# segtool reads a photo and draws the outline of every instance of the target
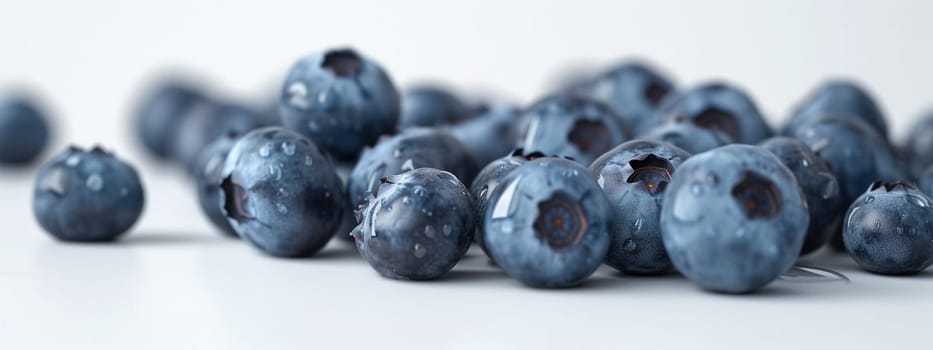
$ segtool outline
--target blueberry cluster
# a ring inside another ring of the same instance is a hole
[[[137,137],[154,158],[177,164],[192,177],[204,215],[225,235],[240,238],[272,257],[313,256],[335,235],[353,240],[360,255],[383,277],[405,280],[440,279],[459,262],[475,242],[504,273],[532,287],[559,288],[579,285],[604,264],[627,274],[658,275],[676,271],[706,290],[728,293],[751,293],[774,281],[800,257],[833,242],[867,271],[883,274],[915,274],[933,265],[933,116],[921,119],[902,146],[892,143],[884,115],[870,93],[852,81],[838,80],[819,86],[795,108],[783,128],[772,129],[748,92],[735,84],[717,81],[681,88],[661,72],[641,62],[627,62],[559,89],[524,108],[499,101],[471,101],[439,85],[421,85],[400,91],[379,63],[352,48],[335,48],[300,58],[284,78],[275,112],[269,113],[212,97],[196,86],[175,82],[162,83],[143,97],[134,119]],[[41,166],[35,185],[34,211],[41,228],[64,241],[104,241],[118,238],[136,222],[144,205],[143,187],[135,169],[103,150],[70,147]],[[48,130],[41,113],[24,98],[7,98],[0,103],[0,163],[23,163],[35,158],[48,139]]]

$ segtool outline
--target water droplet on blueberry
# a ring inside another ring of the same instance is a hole
[[[103,180],[99,174],[91,174],[87,179],[85,184],[86,186],[87,187],[93,191],[98,191],[102,189],[103,184]]]
[[[419,243],[416,243],[414,246],[413,253],[416,258],[421,258],[425,257],[427,253],[426,248]]]
[[[258,152],[259,156],[264,158],[270,156],[271,152],[273,146],[270,144],[266,144],[262,146],[261,146]]]
[[[869,203],[873,202],[875,198],[872,196],[865,196],[867,197],[863,200],[864,202],[865,203]]]
[[[66,165],[72,167],[77,166],[80,162],[80,156],[75,154],[68,157],[66,161]]]
[[[296,147],[294,143],[288,141],[284,141],[281,145],[282,152],[287,155],[294,155],[295,151],[295,147]]]
[[[424,231],[425,236],[429,238],[435,238],[436,234],[435,230],[432,226],[428,225],[429,226],[425,226]]]
[[[628,239],[623,242],[623,247],[622,247],[624,251],[629,253],[633,253],[638,250],[638,245],[636,241],[632,239]]]

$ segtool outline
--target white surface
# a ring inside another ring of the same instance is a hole
[[[757,296],[724,296],[702,292],[678,277],[630,278],[603,269],[581,289],[550,291],[526,289],[485,264],[480,252],[473,252],[444,282],[404,283],[381,279],[346,246],[335,245],[313,259],[287,260],[265,258],[239,242],[219,238],[202,219],[188,185],[173,172],[146,163],[127,132],[127,110],[143,82],[166,64],[192,68],[226,93],[258,100],[271,93],[284,71],[299,55],[333,45],[351,44],[382,61],[401,85],[427,78],[444,79],[470,90],[487,87],[527,102],[544,90],[555,71],[573,61],[604,62],[631,56],[652,58],[685,85],[721,76],[749,88],[774,122],[811,87],[825,76],[844,75],[861,79],[880,97],[897,134],[903,134],[910,118],[933,102],[933,53],[926,34],[933,32],[930,2],[775,1],[770,3],[665,1],[548,2],[532,1],[398,2],[202,1],[104,1],[0,0],[0,86],[26,85],[42,93],[59,119],[57,145],[103,143],[140,166],[147,186],[147,212],[132,234],[117,245],[73,245],[54,242],[40,232],[29,211],[32,171],[0,170],[0,349],[43,348],[332,348],[336,346],[403,348],[562,348],[595,347],[786,348],[794,344],[826,348],[846,344],[848,348],[922,348],[928,342],[933,273],[901,279],[863,274],[844,256],[823,256],[808,263],[843,271],[853,282],[810,284],[778,282]]]

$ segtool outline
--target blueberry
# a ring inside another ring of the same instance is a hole
[[[350,48],[339,48],[317,53],[301,59],[293,65],[283,85],[280,101],[280,114],[285,126],[308,137],[325,151],[341,158],[354,158],[365,146],[374,144],[381,135],[394,133],[397,127],[399,111],[399,95],[390,78],[377,63]]]
[[[206,146],[223,135],[230,133],[241,135],[259,126],[257,113],[244,106],[231,103],[216,103],[204,101],[205,102],[196,103],[188,109],[187,114],[179,123],[178,129],[171,146],[172,158],[181,165],[192,175],[196,177],[198,172],[202,172],[204,168],[198,168],[197,157]]]
[[[845,207],[837,178],[832,172],[824,161],[818,157],[805,145],[799,141],[788,137],[774,137],[763,142],[760,146],[772,153],[792,172],[806,197],[810,218],[809,227],[801,251],[801,255],[809,253],[823,246],[838,230]]]
[[[490,196],[506,176],[523,164],[531,160],[545,156],[539,153],[533,153],[525,154],[522,149],[518,149],[506,156],[493,161],[486,165],[478,174],[471,185],[470,190],[474,211],[477,213],[474,240],[485,252],[486,250],[483,240],[482,224],[483,218],[481,214],[485,212]]]
[[[440,169],[451,172],[465,183],[470,183],[478,170],[477,165],[463,144],[446,132],[438,129],[428,128],[409,128],[398,134],[381,140],[374,148],[365,150],[350,175],[348,182],[348,194],[352,205],[356,206],[365,202],[370,194],[379,187],[379,180],[384,177],[423,167]]]
[[[626,273],[639,274],[659,274],[669,272],[673,267],[662,243],[660,218],[665,188],[678,168],[690,156],[688,152],[666,143],[654,141],[634,140],[625,143],[611,150],[596,160],[590,168],[607,197],[611,208],[609,232],[610,238],[609,252],[605,260],[606,264]]]
[[[687,151],[692,154],[701,153],[724,145],[733,143],[731,138],[719,130],[703,128],[690,123],[667,122],[639,136],[641,139],[665,142]]]
[[[587,165],[600,155],[627,140],[630,136],[627,127],[617,115],[607,106],[595,100],[573,95],[555,95],[540,100],[525,112],[527,126],[521,147],[527,151],[568,157]]]
[[[22,96],[2,96],[0,100],[0,164],[24,164],[32,162],[45,148],[49,140],[49,128],[42,112],[36,107],[34,102]]]
[[[470,113],[474,115],[465,121],[449,126],[447,130],[455,137],[463,143],[474,157],[478,165],[484,165],[510,153],[516,146],[517,140],[514,134],[514,125],[518,118],[519,111],[510,105],[498,103],[483,104]]]
[[[98,147],[88,151],[72,146],[45,163],[39,170],[33,193],[33,212],[38,222],[43,229],[56,238],[64,241],[85,242],[113,241],[134,225],[141,214],[144,206],[144,191],[139,176],[134,168]]]
[[[296,133],[279,127],[268,127],[251,131],[236,142],[226,158],[221,177],[221,200],[223,212],[231,225],[238,234],[262,251],[273,256],[292,257],[311,255],[324,246],[340,225],[346,204],[341,188],[341,183],[330,160],[321,153],[313,142]]]
[[[406,128],[416,126],[435,126],[453,124],[468,118],[469,110],[464,102],[443,86],[424,85],[410,88],[403,91],[401,102],[401,112],[399,118],[399,128]]]
[[[901,275],[918,273],[933,264],[933,210],[930,198],[911,185],[903,183],[884,183],[879,181],[872,184],[868,191],[856,200],[849,209],[846,215],[843,232],[843,238],[846,249],[851,257],[865,270],[881,274]]]
[[[648,65],[637,62],[625,62],[614,67],[601,75],[590,85],[588,94],[606,103],[617,111],[619,116],[632,127],[635,134],[640,134],[653,128],[659,122],[655,117],[655,112],[664,98],[674,95],[675,87],[669,79]]]
[[[860,196],[864,189],[876,180],[894,182],[908,178],[893,153],[891,146],[870,127],[859,119],[847,117],[834,116],[821,118],[796,130],[794,136],[805,144],[820,158],[825,161],[837,178],[842,192],[843,205],[847,206]]]
[[[658,110],[659,120],[691,123],[702,128],[719,130],[736,143],[749,144],[755,144],[773,135],[773,131],[764,120],[755,104],[747,94],[737,87],[728,84],[716,82],[704,84],[685,91],[665,101]]]
[[[370,201],[362,212],[360,224],[352,231],[359,252],[377,272],[388,278],[408,280],[429,280],[441,277],[453,268],[464,256],[472,240],[474,214],[467,188],[451,173],[431,168],[420,168],[383,179],[374,200]]]
[[[151,154],[161,159],[168,159],[171,155],[171,150],[181,122],[188,113],[189,109],[200,104],[205,103],[208,99],[198,87],[178,81],[166,81],[157,85],[138,102],[135,113],[135,129],[143,145]]]
[[[791,135],[797,133],[800,129],[813,122],[829,116],[841,116],[860,120],[875,130],[880,137],[887,139],[888,129],[884,116],[870,94],[856,83],[852,81],[842,80],[831,80],[814,89],[804,101],[798,105],[792,113],[789,121],[784,130],[784,134]]]
[[[932,165],[923,171],[919,177],[918,182],[919,187],[920,185],[920,190],[928,196],[933,196],[933,165]]]
[[[905,151],[910,159],[911,171],[912,175],[916,176],[920,176],[925,169],[933,165],[933,112],[931,112],[919,120],[910,128],[910,132],[907,141]]]
[[[691,157],[681,165],[666,188],[661,217],[661,229],[664,245],[675,267],[686,277],[703,288],[717,292],[736,293],[752,292],[768,284],[788,269],[799,255],[809,222],[806,199],[792,173],[777,157],[760,147],[744,145],[728,145]]]
[[[205,147],[199,154],[192,167],[197,170],[194,174],[199,202],[202,211],[214,226],[229,237],[238,237],[237,233],[230,224],[222,209],[221,191],[222,173],[225,160],[230,151],[240,136],[236,131],[221,136]]]
[[[609,218],[610,208],[606,196],[596,183],[587,169],[570,160],[555,158],[542,158],[525,163],[510,173],[491,194],[484,216],[484,242],[490,257],[509,275],[530,286],[548,288],[557,288],[577,285],[592,274],[602,264],[609,247]]]

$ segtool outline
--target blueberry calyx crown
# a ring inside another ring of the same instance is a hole
[[[557,191],[550,198],[538,204],[538,213],[533,226],[536,237],[546,242],[553,248],[559,251],[566,251],[579,243],[588,228],[588,223],[577,200],[562,191]]]
[[[645,88],[643,92],[645,98],[651,106],[658,106],[663,99],[669,92],[668,88],[656,82],[651,82]]]
[[[604,124],[600,121],[578,120],[574,125],[568,135],[568,141],[577,147],[580,151],[587,152],[591,150],[603,150],[611,148],[609,132]]]
[[[876,180],[876,181],[872,183],[868,191],[871,192],[881,190],[885,192],[891,192],[896,189],[900,188],[904,190],[918,190],[913,184],[905,182],[894,182],[892,183],[884,182],[880,180]]]
[[[248,194],[244,188],[232,181],[231,176],[227,176],[221,183],[221,189],[224,195],[223,211],[227,217],[240,222],[250,219],[250,217],[246,209],[245,204]]]
[[[742,173],[739,181],[733,187],[731,192],[732,196],[748,218],[762,218],[766,219],[776,217],[779,211],[781,204],[781,200],[776,185],[769,179],[757,173],[750,171],[746,171]]]
[[[667,184],[671,179],[673,171],[673,167],[669,160],[662,157],[659,157],[654,154],[649,154],[640,158],[632,159],[628,164],[633,170],[632,174],[625,180],[629,183],[641,182],[647,188],[651,194],[656,194],[663,191]]]
[[[735,118],[733,114],[729,112],[716,107],[708,107],[691,120],[694,124],[701,128],[717,130],[735,139],[738,135],[738,126]]]
[[[338,77],[353,77],[359,74],[362,69],[362,61],[359,55],[354,51],[350,49],[341,49],[327,52],[321,64],[322,68],[328,70]]]

